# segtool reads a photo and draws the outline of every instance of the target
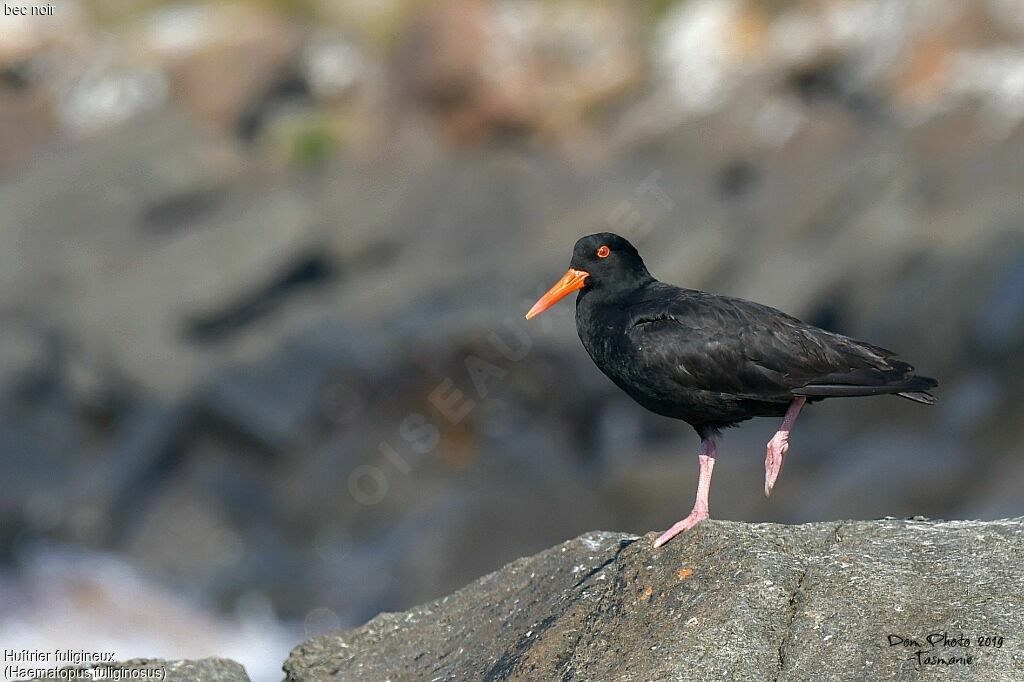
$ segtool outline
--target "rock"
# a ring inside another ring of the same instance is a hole
[[[178,660],[172,661],[157,659],[135,659],[123,662],[116,662],[110,665],[102,664],[80,667],[73,670],[90,670],[99,669],[111,679],[150,679],[135,676],[141,673],[131,671],[164,671],[164,676],[160,678],[166,682],[249,682],[249,678],[243,666],[231,660],[218,658],[207,658],[198,660]],[[68,679],[66,676],[48,678],[34,678],[39,681],[48,680]],[[121,677],[114,677],[113,670],[124,671]],[[73,668],[66,668],[61,671],[69,671]],[[101,673],[97,671],[97,680]]]
[[[393,79],[406,101],[436,117],[450,140],[467,146],[528,132],[560,140],[576,136],[591,146],[600,144],[601,136],[584,134],[588,115],[601,106],[608,106],[641,82],[642,56],[634,36],[634,17],[611,6],[576,2],[555,4],[535,2],[500,4],[469,0],[447,0],[422,6],[397,41]]]
[[[140,68],[125,58],[122,63],[98,64],[91,70],[76,75],[73,83],[60,93],[56,110],[57,115],[64,129],[74,137],[87,137],[105,130],[110,130],[148,112],[157,110],[166,102],[168,86],[164,74],[155,68]]]
[[[228,5],[172,5],[153,12],[139,33],[144,53],[157,61],[169,75],[171,93],[192,114],[204,120],[228,126],[235,124],[252,103],[268,91],[296,57],[298,38],[295,28],[276,14],[250,5],[232,4]]]
[[[51,144],[55,136],[57,123],[51,111],[45,94],[32,87],[32,83],[27,78],[15,81],[16,85],[12,86],[10,80],[20,78],[19,73],[8,69],[7,84],[0,86],[0,130],[5,131],[0,148],[0,174],[5,176],[11,175],[27,161]]]
[[[1014,640],[1024,621],[1024,583],[1017,558],[1024,549],[1024,520],[939,522],[916,520],[851,521],[790,526],[710,521],[659,550],[652,550],[653,534],[642,537],[596,531],[506,566],[450,596],[399,614],[382,614],[362,627],[315,638],[294,649],[283,667],[292,682],[334,677],[349,680],[487,679],[640,680],[665,679],[812,679],[821,680],[916,679],[937,667],[947,679],[1018,680],[1024,673],[1024,658]]]

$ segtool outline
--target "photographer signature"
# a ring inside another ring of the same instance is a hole
[[[977,659],[974,651],[981,648],[1002,648],[1006,639],[999,635],[983,635],[970,637],[962,633],[952,636],[947,632],[934,632],[921,639],[894,634],[887,635],[888,646],[914,650],[910,659],[916,661],[918,666],[968,666],[974,664]]]

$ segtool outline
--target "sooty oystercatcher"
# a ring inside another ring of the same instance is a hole
[[[814,327],[776,309],[750,301],[672,286],[653,278],[634,246],[622,237],[608,232],[582,237],[575,245],[569,271],[526,313],[529,320],[576,290],[576,327],[582,343],[599,369],[642,406],[660,415],[683,420],[695,429],[701,440],[698,453],[700,469],[696,501],[691,513],[666,531],[655,541],[655,548],[709,517],[708,498],[719,430],[754,417],[783,417],[780,428],[767,444],[764,494],[769,495],[781,470],[791,430],[803,405],[828,398],[893,394],[921,403],[934,404],[935,398],[926,391],[938,385],[934,379],[913,374],[913,367],[884,348]]]

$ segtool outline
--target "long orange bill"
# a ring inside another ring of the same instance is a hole
[[[537,301],[525,316],[529,320],[543,312],[571,293],[580,289],[584,286],[585,279],[590,275],[586,272],[570,268],[562,278]]]

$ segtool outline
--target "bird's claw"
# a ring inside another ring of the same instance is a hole
[[[702,521],[708,519],[709,515],[708,511],[695,508],[687,517],[681,520],[660,535],[654,542],[653,547],[657,548],[665,544],[680,533],[691,529],[697,525]]]

